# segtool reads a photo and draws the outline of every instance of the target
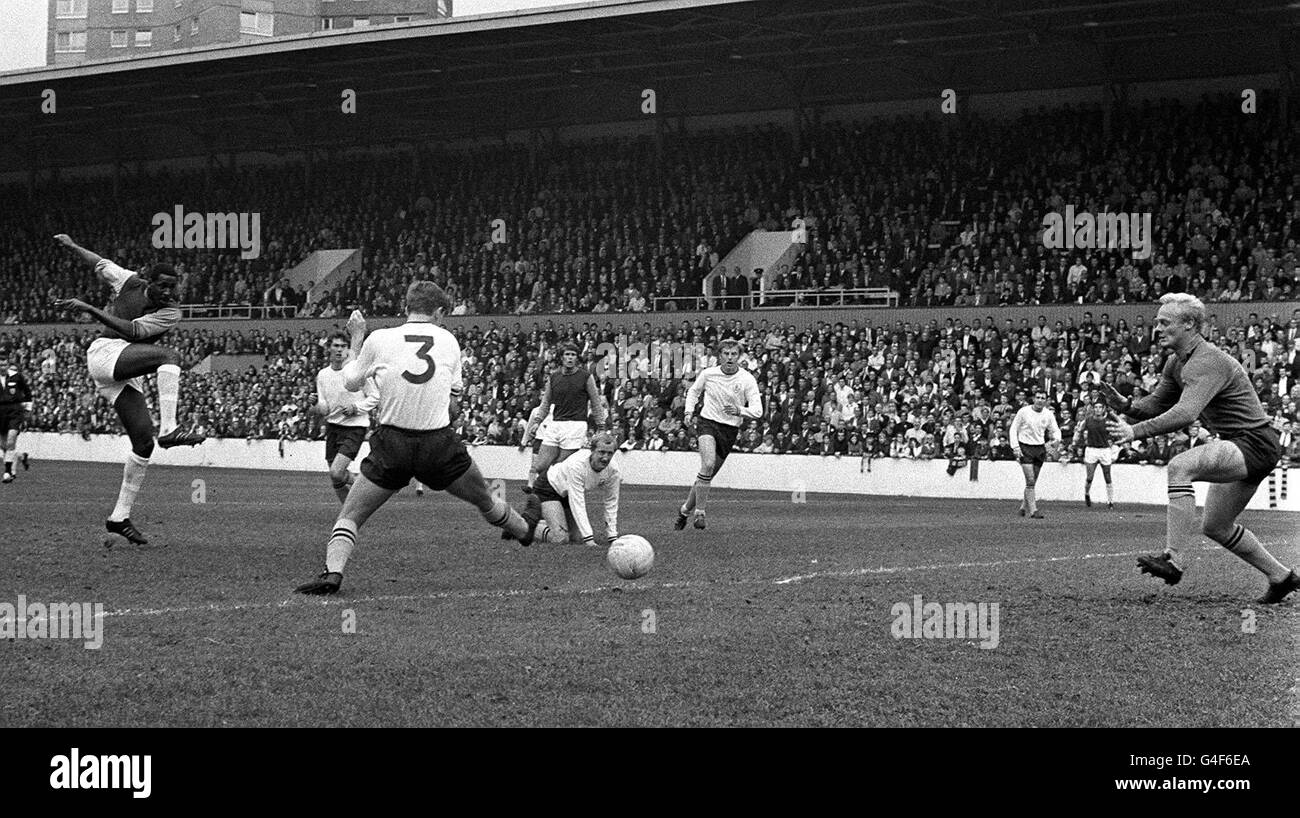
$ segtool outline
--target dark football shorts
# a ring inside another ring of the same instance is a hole
[[[1037,464],[1041,465],[1045,463],[1047,458],[1046,451],[1046,446],[1043,444],[1028,444],[1023,442],[1020,444],[1021,454],[1019,461],[1022,464]]]
[[[367,427],[356,427],[327,424],[325,442],[325,455],[327,464],[332,464],[336,456],[340,454],[355,461],[365,437]]]
[[[1238,447],[1243,453],[1247,468],[1246,483],[1258,484],[1277,466],[1282,454],[1282,448],[1277,430],[1270,426],[1264,426],[1238,433],[1234,437],[1223,437]]]
[[[569,508],[569,502],[568,498],[560,495],[548,481],[545,469],[538,476],[533,489],[535,495],[542,502],[558,502],[562,504],[567,511]]]
[[[712,436],[715,442],[716,462],[715,470],[720,468],[731,452],[740,431],[739,427],[721,423],[700,416],[697,427],[697,437]]]
[[[408,430],[382,424],[371,436],[369,453],[361,467],[362,474],[370,481],[383,488],[396,491],[408,485],[413,477],[431,490],[444,490],[468,471],[474,465],[461,440],[450,427],[434,430]]]
[[[0,409],[0,436],[6,435],[11,431],[22,431],[25,415],[25,411],[20,408],[15,410],[5,409]]]

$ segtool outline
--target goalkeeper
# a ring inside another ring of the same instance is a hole
[[[1022,407],[1015,416],[1011,424],[1009,438],[1014,453],[1024,473],[1025,485],[1023,500],[1019,510],[1019,515],[1039,519],[1045,516],[1038,510],[1035,495],[1036,481],[1043,464],[1048,457],[1055,459],[1059,452],[1061,433],[1055,414],[1047,407],[1047,393],[1039,389],[1034,395],[1032,404]]]

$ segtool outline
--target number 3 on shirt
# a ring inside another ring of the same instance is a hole
[[[404,379],[413,384],[424,384],[433,378],[436,368],[436,362],[428,355],[429,351],[434,345],[434,338],[430,336],[414,335],[404,335],[404,341],[421,344],[415,355],[429,365],[423,372],[416,374],[409,370],[402,373]]]

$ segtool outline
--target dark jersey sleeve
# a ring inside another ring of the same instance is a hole
[[[1134,438],[1144,438],[1183,429],[1199,418],[1212,399],[1224,388],[1231,376],[1214,358],[1193,358],[1188,360],[1182,371],[1183,387],[1176,404],[1159,415],[1133,425]]]

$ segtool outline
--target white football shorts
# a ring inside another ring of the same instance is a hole
[[[583,448],[586,444],[588,433],[588,423],[584,421],[559,421],[551,420],[541,436],[543,445],[550,445],[566,450],[575,450]]]
[[[114,404],[121,392],[129,386],[144,394],[143,377],[138,377],[123,381],[115,380],[113,373],[120,354],[130,343],[125,340],[100,337],[93,341],[87,351],[88,373],[96,385],[98,394],[107,399],[110,404]]]

